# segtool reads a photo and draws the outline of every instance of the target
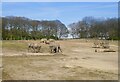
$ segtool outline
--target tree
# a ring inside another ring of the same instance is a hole
[[[67,35],[68,31],[66,26],[58,20],[48,21],[47,20],[41,21],[37,20],[33,20],[23,17],[16,17],[12,16],[8,16],[6,17],[2,17],[3,22],[2,23],[2,29],[3,27],[2,31],[3,39],[17,39],[15,40],[20,39],[34,39],[49,38],[47,39],[51,38],[58,39],[58,37],[61,38],[63,36]]]
[[[110,18],[106,19],[102,18],[86,17],[85,16],[82,20],[75,23],[72,23],[68,26],[71,28],[70,31],[72,36],[74,37],[76,35],[80,37],[78,38],[89,38],[87,37],[92,38],[99,38],[99,37],[103,38],[103,37],[107,39],[119,39],[118,36],[118,18]]]

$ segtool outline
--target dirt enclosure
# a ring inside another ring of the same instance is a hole
[[[87,40],[82,39],[78,40],[63,40],[57,41],[61,46],[63,52],[61,53],[57,53],[53,55],[45,55],[47,53],[37,53],[37,55],[36,56],[33,52],[33,55],[26,55],[27,51],[27,43],[31,41],[3,41],[2,44],[3,44],[2,49],[3,52],[2,63],[3,64],[1,68],[3,69],[2,75],[2,79],[9,80],[117,80],[118,78],[118,48],[117,41],[109,41],[110,43],[110,47],[116,51],[117,52],[95,52],[95,48],[92,48],[93,44],[93,40]],[[35,41],[38,42],[39,42],[39,40]],[[39,55],[39,54],[43,54],[43,55]]]

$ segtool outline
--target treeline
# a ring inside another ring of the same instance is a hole
[[[33,39],[37,39],[46,38],[50,39],[48,38],[58,39],[62,37],[67,37],[68,31],[67,27],[62,23],[58,20],[49,21],[45,20],[41,21],[36,20],[32,20],[24,17],[19,17],[10,16],[6,17],[2,17],[2,39],[5,40],[17,40],[26,39],[24,40]]]
[[[67,28],[63,23],[62,23],[58,20],[49,21],[47,20],[41,20],[43,21],[29,19],[24,17],[20,17],[9,16],[5,17],[2,17],[2,39],[5,40],[17,40],[26,39],[24,40],[33,39],[38,39],[45,38],[50,39],[48,38],[58,39],[68,37],[68,33],[69,34],[74,38],[92,38],[109,39],[116,39],[116,40],[120,39],[118,36],[118,18],[106,18],[108,19],[103,18],[85,17],[80,21],[73,23],[69,24]]]
[[[106,18],[108,19],[100,18],[89,17],[85,17],[80,21],[76,22],[69,25],[68,26],[70,29],[70,34],[71,34],[73,38],[93,38],[108,39],[116,39],[116,40],[120,39],[118,35],[118,18]]]

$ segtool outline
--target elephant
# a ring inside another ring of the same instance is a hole
[[[32,43],[28,44],[28,52],[29,52],[31,48],[33,52],[36,53],[40,52],[41,46],[40,44],[36,43]]]
[[[49,42],[55,42],[55,40],[53,39],[49,39]]]
[[[62,52],[62,50],[59,44],[55,43],[53,43],[49,45],[50,49],[50,52],[53,53]]]
[[[47,39],[46,38],[42,38],[44,39],[41,39],[41,43],[46,43]]]

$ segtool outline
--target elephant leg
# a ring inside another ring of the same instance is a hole
[[[28,48],[28,53],[30,51],[31,47],[29,45]]]
[[[58,47],[58,53],[59,51],[62,52],[62,50],[60,49],[62,48]]]
[[[58,52],[57,51],[57,48],[54,48],[54,53]]]
[[[35,47],[33,47],[33,53],[35,53],[36,49],[35,51]]]
[[[41,48],[40,46],[38,49],[38,52],[40,52]]]
[[[48,47],[50,48],[50,53],[53,53],[53,47],[52,46]]]
[[[52,48],[51,50],[51,54],[53,52]]]

